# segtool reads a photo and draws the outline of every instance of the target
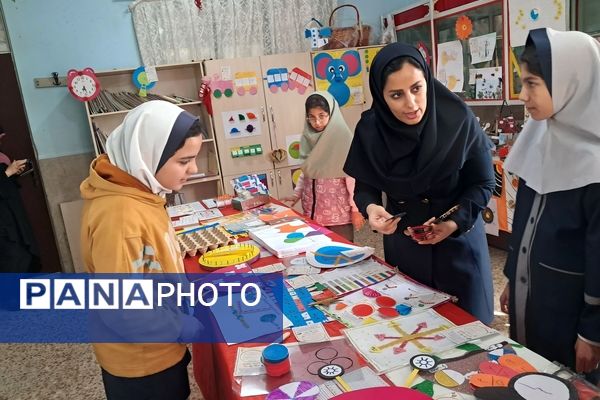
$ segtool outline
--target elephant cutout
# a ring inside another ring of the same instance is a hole
[[[340,106],[344,106],[350,100],[351,92],[345,81],[349,78],[359,74],[362,68],[358,51],[354,50],[348,50],[342,54],[341,58],[334,58],[330,53],[320,53],[315,56],[314,61],[315,72],[318,79],[327,80],[330,84],[327,90],[336,100]]]

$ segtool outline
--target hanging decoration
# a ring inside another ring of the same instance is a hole
[[[417,48],[421,54],[428,65],[431,65],[431,56],[429,51],[426,45],[423,41],[419,41],[417,44]]]
[[[332,31],[330,27],[324,27],[322,23],[314,18],[310,18],[312,19],[305,25],[304,37],[310,39],[311,43],[311,50],[316,50],[324,46],[328,43],[329,39],[332,35]]]
[[[199,10],[202,10],[203,8],[202,0],[194,0],[194,2],[196,6]]]
[[[150,79],[149,75],[146,70],[146,67],[140,66],[133,72],[132,79],[134,84],[139,90],[139,96],[146,97],[147,91],[153,88],[156,83],[156,79]]]
[[[470,18],[466,15],[462,15],[457,19],[455,27],[456,34],[458,39],[464,40],[471,36],[473,28],[472,22]]]

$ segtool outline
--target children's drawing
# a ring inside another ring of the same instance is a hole
[[[364,100],[361,74],[362,70],[360,56],[357,50],[322,52],[316,55],[313,60],[314,68],[317,79],[316,82],[317,90],[327,90],[337,101],[341,107],[359,104],[362,104]]]
[[[475,71],[476,85],[476,99],[498,99],[502,98],[502,67],[492,67],[490,68],[480,68]]]
[[[223,131],[224,130],[226,139],[235,139],[253,136],[257,136],[262,134],[261,129],[261,121],[257,118],[258,110],[254,109],[243,109],[241,110],[235,110],[222,112]]]
[[[321,306],[325,312],[347,326],[354,327],[389,319],[404,315],[418,313],[449,300],[450,296],[408,280],[399,275],[395,275],[388,279],[342,297],[336,302],[326,306]],[[362,307],[363,312],[370,311],[366,314],[358,315],[355,310],[358,305]]]
[[[496,44],[497,36],[496,32],[492,32],[492,33],[472,38],[469,39],[469,49],[471,57],[471,64],[477,64],[483,62],[491,61],[494,53]]]
[[[566,15],[564,1],[552,0],[512,0],[508,2],[509,4],[509,16],[510,46],[513,47],[525,46],[529,31],[533,29],[545,27],[563,31],[567,29]]]
[[[445,85],[450,90],[454,92],[462,92],[463,90],[464,79],[463,70],[463,49],[460,41],[452,41],[450,42],[442,43],[438,44],[437,79]]]
[[[312,75],[301,69],[297,67],[294,67],[291,72],[289,76],[289,82],[288,82],[290,90],[296,89],[299,94],[304,94],[307,88],[311,85],[312,79]]]
[[[220,74],[216,73],[213,76],[207,79],[210,89],[214,97],[218,99],[224,95],[226,97],[231,97],[233,94],[233,80],[223,80]]]
[[[362,356],[379,372],[386,372],[407,364],[412,357],[421,353],[436,353],[458,345],[446,336],[446,331],[453,327],[453,324],[432,310],[428,310],[419,314],[371,324],[359,327],[346,329],[344,333],[348,339]]]
[[[280,89],[284,92],[288,90],[289,86],[288,69],[283,67],[279,68],[271,68],[266,71],[266,77],[264,78],[266,81],[269,89],[272,93],[276,93]]]
[[[256,72],[252,71],[247,71],[243,72],[236,72],[234,75],[234,79],[233,83],[235,88],[238,95],[243,96],[246,92],[252,95],[256,95],[258,90],[258,80]]]

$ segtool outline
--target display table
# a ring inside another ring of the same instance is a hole
[[[194,376],[206,400],[229,399],[240,399],[240,383],[233,375],[238,346],[252,347],[263,345],[265,343],[247,343],[229,346],[225,343],[194,343],[192,347],[192,356]],[[434,310],[455,324],[460,325],[474,321],[475,318],[455,305],[450,303],[435,306]],[[197,257],[187,257],[184,262],[187,273],[207,273],[199,266]],[[326,329],[331,337],[342,335],[339,330],[345,327],[336,321],[325,324]],[[253,268],[272,264],[279,261],[277,257],[272,256],[259,259],[252,265]],[[348,242],[336,233],[331,232],[327,235],[336,241],[343,242]],[[220,209],[224,215],[230,215],[239,212],[230,207]],[[264,396],[242,397],[249,400],[265,398]],[[284,343],[296,342],[295,338],[291,335]]]

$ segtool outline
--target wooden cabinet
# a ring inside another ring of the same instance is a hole
[[[158,95],[186,102],[176,104],[190,113],[200,116],[207,128],[207,135],[203,139],[202,148],[196,160],[199,172],[189,180],[181,191],[185,196],[185,201],[191,201],[214,196],[222,193],[221,171],[213,131],[205,108],[198,99],[198,89],[201,83],[203,72],[201,63],[187,63],[171,65],[156,66],[158,81],[153,88],[148,90],[148,95]],[[123,106],[122,102],[117,101],[110,94],[122,92],[130,93],[135,97],[139,90],[135,86],[132,79],[135,68],[114,70],[96,73],[104,93],[103,97],[104,107],[98,105],[100,97],[91,102],[85,103],[91,135],[96,156],[103,152],[103,144],[110,133],[120,124],[131,107]]]
[[[215,60],[208,60],[204,62],[205,73],[210,82],[212,101],[212,121],[222,169],[225,192],[233,195],[230,180],[244,174],[257,174],[263,179],[273,197],[280,198],[293,194],[292,170],[301,164],[298,154],[300,137],[304,128],[305,114],[304,104],[306,99],[313,91],[311,60],[309,53],[296,53],[246,58]]]

